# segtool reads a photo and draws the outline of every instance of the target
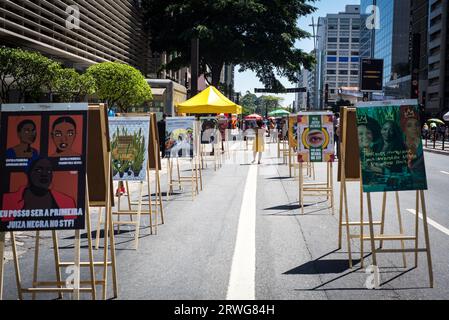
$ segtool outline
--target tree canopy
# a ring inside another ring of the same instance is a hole
[[[57,62],[46,57],[41,54],[36,52],[19,49],[4,47],[0,47],[0,84],[1,82],[0,97],[2,103],[8,103],[10,98],[10,92],[14,89],[18,91],[19,95],[18,100],[22,103],[27,96],[35,102],[43,92],[44,88],[48,88],[53,80],[57,72],[61,69],[61,65]]]
[[[206,65],[211,70],[212,84],[218,86],[222,68],[224,64],[240,65],[240,71],[250,70],[255,72],[267,89],[280,90],[284,88],[278,79],[279,76],[288,78],[292,82],[298,81],[297,71],[303,68],[311,69],[315,59],[310,55],[295,47],[295,42],[309,36],[309,34],[297,26],[297,21],[300,17],[312,13],[315,9],[312,5],[316,0],[287,0],[283,1],[253,0],[164,0],[143,0],[142,4],[146,15],[147,27],[151,34],[151,46],[153,51],[170,53],[174,57],[166,67],[175,70],[190,64],[190,46],[192,37],[198,37],[200,41],[200,64],[203,73],[206,69]]]
[[[269,113],[278,109],[283,109],[281,104],[284,99],[283,98],[270,95],[263,95],[259,97],[253,94],[248,91],[241,99],[241,104],[243,108],[243,114],[247,115],[255,113],[260,115],[265,116]]]
[[[140,71],[128,65],[115,62],[106,62],[93,65],[86,70],[86,76],[92,76],[95,81],[96,90],[96,94],[100,100],[104,101],[108,104],[109,108],[116,107],[121,112],[126,112],[128,108],[140,105],[153,99],[152,96],[151,88]]]
[[[87,74],[79,74],[75,69],[69,68],[64,69],[59,69],[56,73],[50,86],[51,86],[50,91],[57,96],[59,102],[71,102],[76,101],[81,99],[87,95],[91,95],[95,93],[96,89],[95,79],[91,75]]]

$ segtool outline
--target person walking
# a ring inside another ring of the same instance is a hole
[[[258,155],[258,164],[261,164],[262,154],[265,150],[265,130],[263,127],[264,125],[262,120],[258,120],[257,123],[257,127],[255,128],[255,132],[256,136],[253,145],[253,159],[252,163],[254,164],[256,161],[257,153]]]

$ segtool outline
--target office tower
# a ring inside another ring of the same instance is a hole
[[[448,19],[449,11],[449,5],[447,0],[429,0],[429,27],[428,50],[428,84],[427,93],[428,95],[426,107],[426,111],[434,115],[440,116],[449,110],[449,59],[448,55],[449,37],[449,23]]]
[[[326,108],[325,103],[325,89],[327,84],[329,89],[328,104],[334,104],[338,99],[338,88],[345,87],[359,87],[359,75],[360,55],[359,51],[360,33],[360,6],[356,5],[347,5],[344,12],[333,14],[329,14],[325,17],[319,19],[318,34],[318,51],[317,56],[318,64],[317,68],[318,98],[320,109]]]

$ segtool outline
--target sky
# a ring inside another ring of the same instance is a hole
[[[323,17],[330,13],[336,13],[344,11],[346,5],[353,4],[360,5],[360,0],[319,0],[314,5],[317,9],[313,14],[299,19],[298,24],[300,28],[307,31],[311,34],[313,33],[313,29],[310,25],[312,24],[312,16],[315,20],[316,25],[319,17]],[[253,72],[247,71],[240,73],[238,71],[238,65],[235,70],[235,91],[240,92],[244,95],[248,91],[254,93],[254,88],[264,88],[263,84],[258,79]],[[308,39],[304,39],[297,43],[296,47],[300,48],[306,52],[309,52],[313,50],[313,38]],[[292,105],[295,98],[295,94],[287,94],[285,95],[276,95],[285,99],[281,104],[285,107]],[[297,85],[291,83],[286,79],[280,79],[284,86],[288,88],[293,88]],[[259,96],[262,94],[256,94]]]

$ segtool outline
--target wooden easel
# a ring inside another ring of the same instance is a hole
[[[112,175],[111,170],[111,152],[109,140],[109,132],[107,108],[104,104],[98,105],[89,105],[89,144],[88,179],[92,188],[89,188],[90,207],[98,208],[99,212],[98,215],[100,221],[104,208],[105,215],[103,253],[103,262],[96,262],[95,265],[99,265],[103,267],[103,278],[99,282],[103,287],[103,300],[107,299],[108,267],[111,267],[113,291],[113,298],[118,298],[118,286],[116,262],[115,239],[113,228],[112,208],[114,204]],[[96,241],[96,249],[99,249],[99,241],[100,223],[97,228]],[[110,262],[107,254],[111,255]]]
[[[299,199],[301,206],[302,213],[304,216],[304,208],[305,210],[304,199],[306,197],[321,197],[326,196],[327,200],[330,200],[330,209],[332,209],[332,214],[334,214],[334,203],[333,180],[333,163],[326,163],[327,171],[326,182],[306,183],[304,182],[303,169],[304,163],[300,162],[299,165]],[[310,163],[305,164],[310,166]]]
[[[100,282],[95,280],[95,263],[93,257],[92,238],[90,232],[90,216],[87,200],[86,205],[86,222],[88,237],[88,246],[89,262],[80,262],[81,243],[80,230],[75,230],[74,249],[74,262],[64,262],[65,267],[74,266],[74,280],[73,287],[65,287],[67,284],[62,280],[61,269],[63,263],[60,262],[60,258],[58,246],[58,240],[56,231],[52,231],[53,246],[55,261],[56,281],[37,281],[39,249],[39,240],[40,232],[36,231],[36,241],[33,278],[32,287],[28,288],[23,287],[20,265],[17,250],[14,232],[10,232],[11,242],[18,295],[18,299],[23,300],[24,293],[32,294],[34,301],[36,294],[49,293],[57,293],[60,300],[63,296],[62,293],[71,293],[74,300],[79,300],[81,292],[91,292],[92,300],[96,300],[96,286]],[[3,258],[5,233],[1,234],[0,239],[4,241],[0,244],[0,255],[2,268],[0,270],[0,278],[3,278]],[[80,280],[80,272],[81,268],[86,266],[90,269],[90,280]],[[85,287],[81,287],[81,285],[89,285]],[[86,191],[86,196],[88,200],[88,194]]]
[[[180,170],[179,158],[169,158],[167,159],[168,175],[168,185],[167,200],[169,200],[169,195],[173,193],[173,185],[178,184],[180,190],[182,190],[182,182],[190,182],[192,187],[192,200],[194,202],[195,196],[199,194],[199,184],[198,180],[200,175],[198,174],[200,165],[198,161],[198,157],[194,155],[194,157],[190,159],[191,165],[191,176],[182,176]],[[176,163],[177,179],[174,179],[173,176],[174,163],[175,159],[176,159]]]
[[[361,180],[361,173],[358,146],[357,128],[356,121],[356,108],[343,107],[341,110],[341,139],[339,161],[339,178],[341,182],[340,187],[339,235],[338,242],[340,250],[342,247],[342,228],[346,228],[347,243],[349,263],[351,269],[353,266],[351,239],[359,239],[360,243],[360,255],[361,267],[364,268],[364,241],[370,240],[364,236],[364,228],[369,224],[364,218],[364,207],[363,190]],[[350,222],[347,192],[347,182],[359,182],[360,220]],[[373,225],[381,227],[381,234],[383,234],[386,209],[386,200],[387,194],[384,192],[381,216],[381,221],[373,221]],[[399,228],[399,232],[403,235],[403,227],[399,201],[399,196],[396,192],[396,205]],[[351,234],[350,227],[360,227],[360,234]],[[403,253],[403,264],[406,268],[406,257]],[[406,245],[401,241],[402,249]],[[343,213],[344,211],[345,221],[343,221]]]
[[[371,194],[367,192],[367,199],[370,233],[369,237],[364,237],[363,240],[370,241],[371,247],[373,265],[377,266],[377,253],[402,253],[405,264],[405,253],[415,253],[415,268],[418,268],[418,254],[421,252],[425,252],[427,256],[430,288],[433,288],[434,284],[433,272],[431,254],[429,234],[428,228],[427,215],[424,192],[421,190],[416,192],[416,198],[415,211],[416,215],[415,220],[415,234],[412,236],[405,235],[403,231],[399,234],[393,235],[386,235],[383,228],[385,215],[382,216],[382,229],[379,235],[375,235],[374,230],[374,225],[372,207]],[[401,244],[405,241],[414,241],[415,247],[413,248],[406,249],[403,244],[401,249],[383,249],[383,241],[401,241]],[[419,230],[420,208],[422,210],[423,230],[424,232],[425,248],[419,248]],[[400,212],[398,191],[394,193],[396,194],[397,208],[398,212]],[[379,240],[381,244],[378,250],[375,245],[375,240]],[[383,211],[385,208],[386,193],[384,193]]]
[[[104,259],[98,262],[94,261],[91,229],[90,206],[94,207],[102,203],[96,201],[94,192],[89,191],[103,189],[106,199],[103,203],[108,213],[110,190],[109,178],[110,179],[109,155],[107,147],[108,136],[105,132],[107,117],[107,112],[104,105],[98,106],[89,106],[88,128],[89,136],[88,164],[86,180],[86,222],[89,260],[85,263],[80,260],[81,243],[80,230],[76,230],[74,247],[75,253],[73,262],[61,262],[60,257],[57,232],[52,230],[53,249],[55,262],[56,281],[38,281],[40,231],[36,232],[35,252],[33,268],[33,280],[31,288],[23,288],[14,232],[10,232],[18,293],[19,299],[23,299],[23,293],[31,293],[34,301],[37,293],[58,293],[58,297],[63,298],[62,293],[72,293],[74,299],[79,299],[81,292],[90,292],[94,301],[96,297],[96,285],[103,285],[103,299],[106,299],[108,277],[107,272],[108,266],[112,267],[112,275],[114,290],[114,299],[118,296],[114,240],[111,230],[111,223],[106,223]],[[66,283],[62,280],[61,269],[74,266],[75,278],[73,288],[65,287]],[[93,172],[97,174],[103,173],[104,188],[98,188],[98,184],[103,180],[94,179],[95,187],[89,188],[89,173],[93,171],[88,168],[94,168]],[[4,233],[0,233],[0,282],[3,278]],[[90,273],[90,280],[80,281],[80,269],[88,266]],[[103,266],[103,279],[95,280],[95,266]],[[108,238],[111,242],[111,261],[108,261]],[[0,283],[0,300],[2,287]],[[99,166],[105,170],[98,170]],[[93,157],[92,150],[96,151]],[[84,288],[80,285],[89,285]]]
[[[163,206],[160,179],[160,157],[156,116],[154,113],[150,115],[150,126],[148,150],[148,155],[146,171],[146,177],[148,197],[148,210],[143,210],[142,207],[144,203],[143,196],[144,182],[139,180],[139,193],[137,202],[132,202],[130,193],[129,182],[125,181],[128,193],[126,196],[118,195],[118,210],[113,212],[113,215],[117,215],[119,221],[114,221],[113,224],[118,226],[119,231],[121,225],[134,225],[136,230],[134,234],[135,248],[137,251],[139,242],[141,218],[142,215],[149,215],[150,230],[150,234],[157,234],[158,218],[160,212],[162,224],[164,224]],[[151,169],[154,169],[155,175],[155,185],[156,199],[154,204],[152,200],[151,183]],[[128,210],[121,210],[121,200],[122,196],[127,198]],[[123,114],[120,116],[129,117],[149,116],[148,114]],[[121,220],[121,215],[129,215],[130,220],[126,221]],[[153,215],[155,212],[155,225],[153,222]],[[132,209],[137,204],[137,210]],[[133,220],[133,216],[136,216],[136,220]],[[100,215],[99,224],[101,223],[101,217]]]
[[[182,176],[180,170],[179,157],[174,158],[170,157],[167,158],[167,165],[168,175],[167,173],[168,182],[167,201],[169,200],[170,194],[173,194],[173,186],[178,183],[179,190],[182,190],[182,182],[190,182],[192,191],[192,200],[194,202],[195,196],[199,194],[200,187],[202,191],[202,181],[201,158],[200,134],[199,125],[199,121],[194,121],[194,128],[195,130],[194,135],[195,139],[194,144],[197,151],[191,159],[190,157],[191,169],[191,176]],[[176,158],[176,165],[177,179],[174,179],[173,176],[174,162]]]

